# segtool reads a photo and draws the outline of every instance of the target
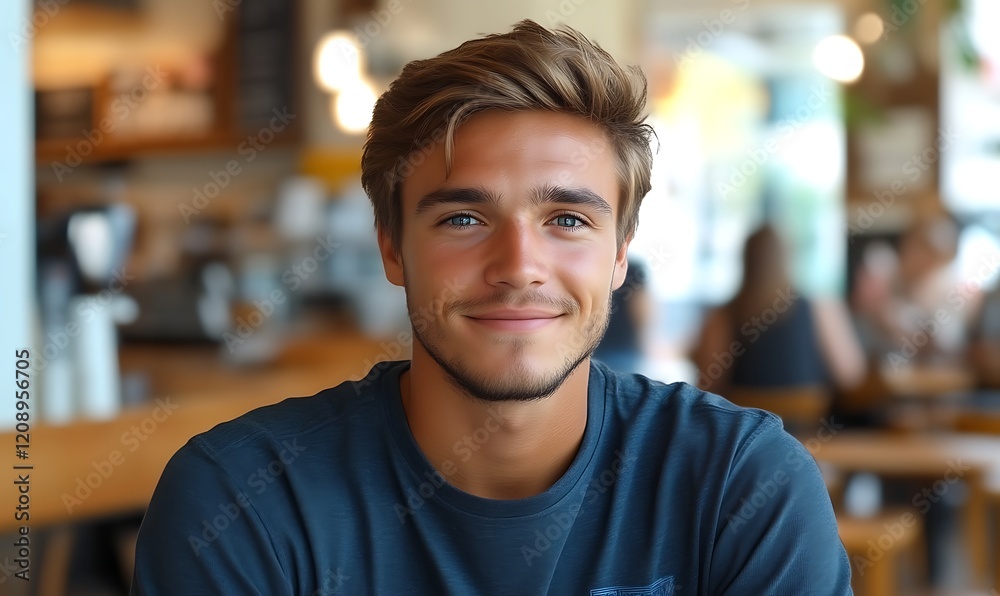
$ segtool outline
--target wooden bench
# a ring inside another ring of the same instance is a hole
[[[921,515],[909,509],[887,509],[871,517],[858,517],[838,515],[838,531],[851,563],[852,575],[852,587],[858,596],[877,596],[901,594],[898,583],[901,556],[909,556],[914,563],[925,550],[925,540]],[[928,580],[925,572],[922,583],[926,585]]]

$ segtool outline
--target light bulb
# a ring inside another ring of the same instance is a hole
[[[845,36],[837,35],[828,37],[819,42],[813,53],[813,63],[820,72],[831,79],[844,83],[850,83],[855,81],[861,76],[864,66],[864,59],[862,51],[855,41]]]
[[[329,92],[339,91],[354,84],[362,77],[362,58],[360,48],[356,39],[350,32],[338,31],[327,35],[317,44],[313,63],[315,80],[320,87]]]

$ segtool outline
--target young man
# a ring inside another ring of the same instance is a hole
[[[611,293],[625,278],[627,251],[640,201],[650,188],[650,128],[641,122],[646,90],[641,73],[620,68],[611,57],[570,28],[555,33],[525,20],[510,33],[474,40],[430,60],[411,62],[377,103],[362,161],[363,182],[374,204],[377,231],[388,280],[405,287],[415,338],[411,361],[378,364],[365,379],[260,409],[194,438],[167,465],[140,530],[133,594],[334,594],[850,594],[849,569],[825,486],[811,456],[769,413],[743,409],[684,384],[663,385],[640,376],[619,375],[589,360],[606,327]]]

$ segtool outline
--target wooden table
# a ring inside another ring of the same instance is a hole
[[[872,363],[865,379],[860,385],[842,393],[838,400],[839,408],[850,413],[874,415],[899,402],[904,402],[930,408],[951,402],[958,396],[971,390],[976,385],[976,378],[972,370],[962,364],[938,365],[917,365],[896,370],[885,364]]]
[[[280,401],[287,397],[311,395],[344,380],[361,378],[378,356],[385,360],[390,343],[369,339],[355,332],[340,332],[299,339],[289,344],[275,363],[251,369],[234,368],[221,363],[218,347],[152,346],[124,347],[120,358],[122,372],[146,371],[152,381],[153,399],[144,405],[131,407],[112,420],[100,422],[78,422],[63,426],[31,425],[29,460],[15,460],[15,433],[0,433],[0,444],[5,446],[6,481],[0,482],[0,502],[8,504],[10,513],[0,516],[0,533],[15,532],[23,522],[15,520],[12,509],[18,502],[18,487],[13,484],[14,472],[30,474],[29,529],[63,523],[72,523],[99,517],[141,511],[146,507],[161,473],[169,458],[192,436],[258,407]],[[33,465],[31,470],[11,470],[11,465]]]
[[[959,475],[953,470],[961,470],[960,476],[970,487],[969,500],[964,510],[965,532],[975,582],[985,582],[990,568],[989,514],[991,503],[1000,499],[1000,436],[946,433],[930,434],[909,434],[875,431],[849,431],[843,430],[823,442],[817,439],[807,442],[816,460],[844,472],[870,472],[887,477],[943,479],[950,469],[952,476]],[[994,587],[1000,587],[1000,561],[994,561]],[[994,536],[994,553],[1000,556],[1000,536]]]
[[[948,430],[955,427],[956,418],[967,409],[970,396],[975,393],[977,379],[974,371],[962,363],[922,364],[895,370],[890,366],[875,367],[871,369],[868,379],[859,387],[842,396],[840,403],[843,410],[858,413],[865,413],[881,422],[880,426],[885,426],[896,430],[917,431]]]
[[[940,398],[948,399],[950,395],[971,390],[976,385],[976,377],[974,371],[962,365],[949,365],[931,366],[925,365],[894,371],[890,368],[886,368],[881,371],[882,378],[890,391],[890,395],[895,397],[936,399]]]

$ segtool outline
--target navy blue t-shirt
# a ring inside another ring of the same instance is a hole
[[[850,595],[850,565],[839,538],[830,499],[813,458],[770,413],[742,408],[683,383],[667,385],[636,375],[621,375],[594,361],[590,367],[587,424],[580,448],[566,473],[545,492],[525,499],[495,500],[467,494],[446,482],[454,468],[444,463],[438,473],[424,456],[408,427],[400,396],[399,377],[409,361],[376,364],[365,379],[255,410],[193,438],[168,462],[139,531],[132,594],[413,594],[502,595],[549,594]],[[453,463],[470,460],[498,427],[489,418],[473,434],[455,441]]]

